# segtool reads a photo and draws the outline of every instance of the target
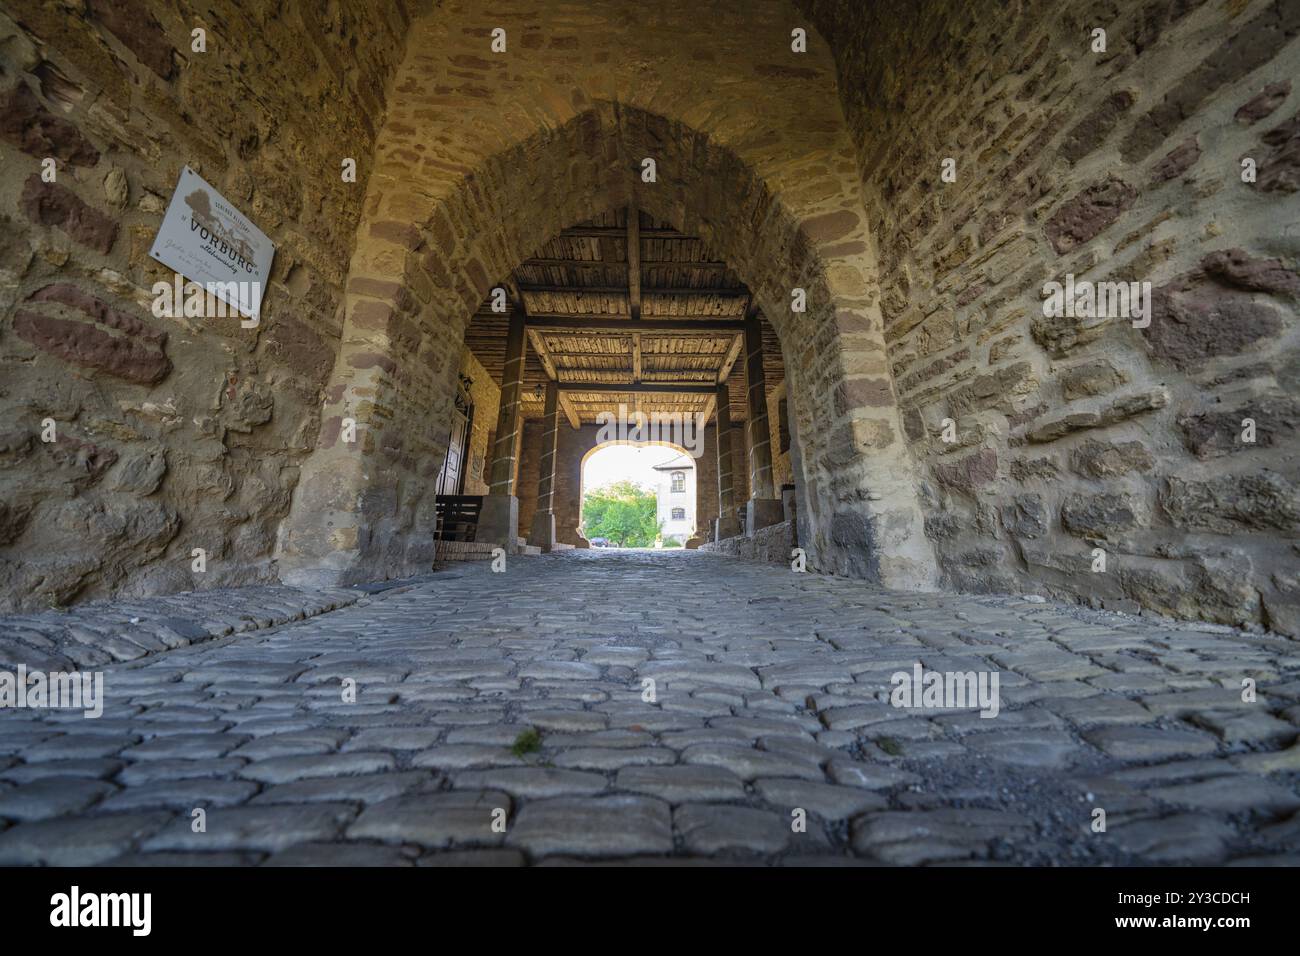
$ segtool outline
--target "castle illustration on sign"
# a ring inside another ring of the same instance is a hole
[[[227,243],[231,250],[247,261],[253,261],[255,250],[235,219],[224,219],[214,213],[212,199],[206,189],[198,188],[188,194],[185,198],[185,203],[190,209],[193,220],[211,234],[213,238]]]

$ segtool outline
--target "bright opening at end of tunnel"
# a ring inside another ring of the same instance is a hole
[[[696,461],[680,448],[668,445],[619,443],[596,448],[587,458],[582,468],[582,509],[580,531],[593,548],[641,548],[682,549],[696,533]]]

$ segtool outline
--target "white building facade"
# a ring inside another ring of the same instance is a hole
[[[657,512],[662,540],[666,543],[673,540],[682,545],[695,533],[696,509],[696,471],[693,459],[687,455],[681,455],[654,467],[658,478],[657,489]]]

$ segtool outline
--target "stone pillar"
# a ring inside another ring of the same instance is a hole
[[[554,503],[556,455],[559,421],[558,384],[554,381],[549,381],[546,387],[543,425],[539,461],[538,499],[529,537],[529,544],[540,546],[545,553],[553,550],[556,538]]]
[[[727,384],[723,382],[717,386],[716,395],[719,512],[714,535],[715,542],[740,534],[732,475],[732,452],[731,448],[732,434],[730,419],[729,392]]]
[[[492,450],[489,472],[489,494],[484,497],[476,537],[476,541],[502,545],[509,554],[517,551],[518,533],[518,502],[514,491],[521,419],[522,385],[526,349],[525,318],[522,311],[516,310],[510,315],[494,446]]]
[[[744,342],[747,391],[747,433],[749,450],[750,496],[746,506],[746,534],[751,536],[759,529],[783,521],[782,503],[775,495],[772,472],[771,441],[764,370],[761,325],[756,314],[752,313],[746,317],[744,325]]]

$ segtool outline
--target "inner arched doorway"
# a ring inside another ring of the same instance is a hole
[[[695,546],[704,541],[716,514],[716,489],[710,488],[708,479],[715,476],[715,464],[705,454],[704,442],[694,443],[691,448],[668,441],[629,442],[615,440],[599,442],[586,451],[578,461],[577,512],[577,534],[589,543],[601,533],[599,527],[592,528],[592,516],[586,511],[590,493],[617,480],[630,481],[640,486],[653,496],[658,546],[678,547]]]
[[[617,442],[670,444],[690,461],[691,479],[706,500],[681,510],[703,515],[696,544],[786,520],[783,495],[796,489],[784,357],[776,332],[756,304],[752,293],[702,240],[681,233],[643,211],[628,208],[565,229],[520,264],[474,314],[465,332],[467,374],[491,379],[502,390],[489,401],[501,410],[491,442],[482,435],[473,455],[492,460],[490,480],[479,487],[485,494],[517,498],[518,516],[505,518],[514,535],[549,550],[551,542],[586,546],[578,531],[583,461],[593,448]],[[485,522],[484,533],[507,544],[513,534],[495,517]],[[533,524],[536,514],[554,514],[554,527]],[[510,507],[511,503],[492,499],[484,507]],[[714,528],[720,513],[729,519]],[[671,507],[663,517],[674,523]]]

